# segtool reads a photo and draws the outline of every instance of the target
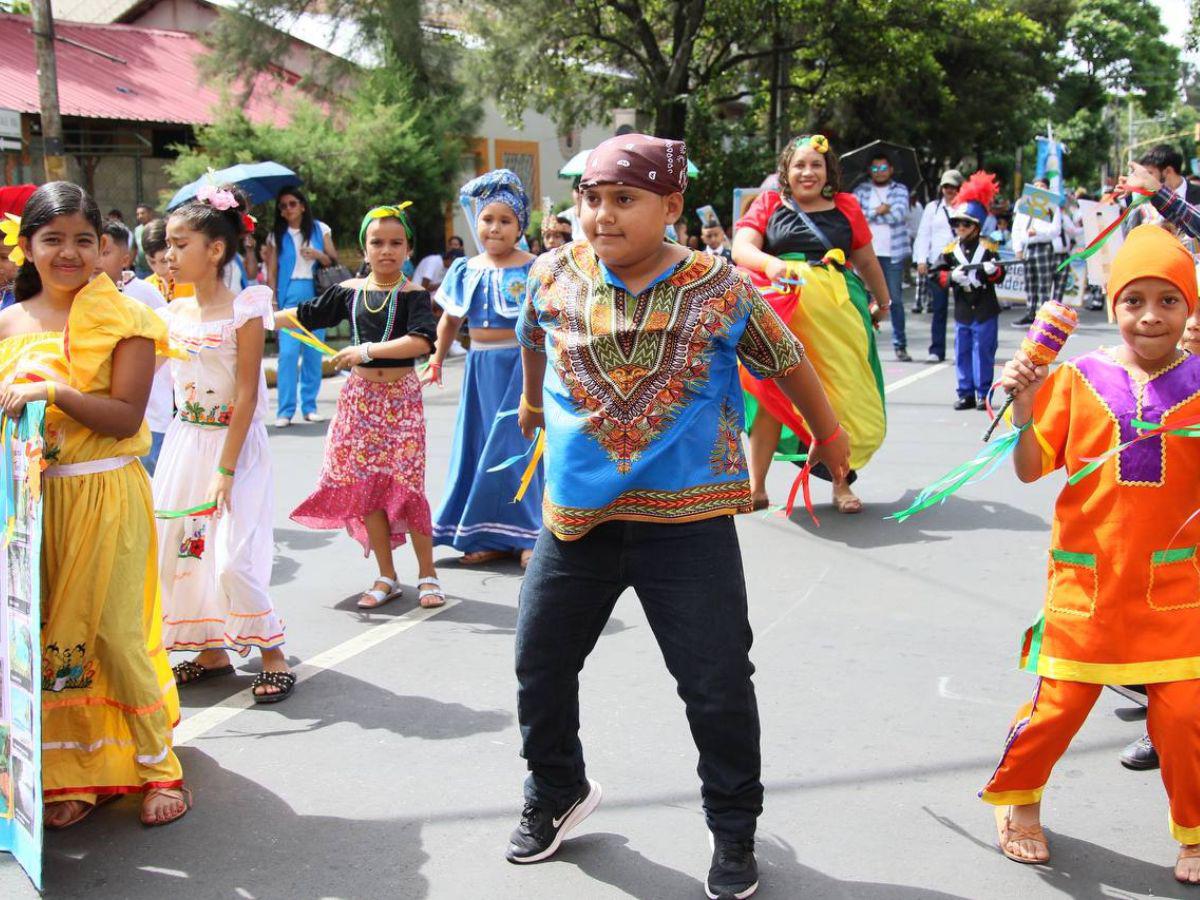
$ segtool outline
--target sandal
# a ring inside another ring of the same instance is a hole
[[[177,686],[184,686],[215,678],[233,674],[235,670],[232,664],[210,668],[197,663],[192,660],[188,660],[171,667]]]
[[[420,578],[418,601],[421,608],[429,609],[444,606],[446,601],[445,595],[441,587],[439,579],[435,577]],[[436,598],[436,601],[426,602],[427,598]],[[432,585],[432,588],[421,588],[425,585]]]
[[[1046,859],[1026,858],[1007,849],[1012,842],[1024,840],[1043,845],[1049,855],[1048,839],[1040,826],[1025,826],[1015,825],[1011,823],[1009,812],[997,806],[995,814],[998,832],[998,846],[1003,855],[1009,859],[1019,863],[1031,865],[1045,865],[1049,863],[1049,857]]]
[[[386,592],[373,587],[364,593],[357,603],[357,607],[361,609],[375,609],[392,600],[402,596],[402,590],[398,581],[390,577],[381,575],[375,580],[374,584],[383,584],[388,588]],[[367,601],[367,597],[372,598],[372,602]]]
[[[1179,854],[1177,858],[1177,863],[1175,871],[1175,878],[1179,883],[1194,885],[1198,883],[1178,877],[1178,863],[1183,860],[1200,858],[1200,845],[1181,845]]]
[[[464,554],[458,561],[461,565],[472,566],[505,559],[509,557],[510,553],[506,551],[490,550],[475,551]]]
[[[147,801],[157,796],[166,796],[172,799],[177,799],[183,801],[183,809],[175,815],[169,818],[148,820],[144,815],[140,816],[142,824],[148,827],[157,827],[169,824],[183,817],[191,808],[193,804],[193,799],[191,791],[185,787],[176,789],[168,788],[151,788],[144,794],[143,805],[143,812]]]
[[[292,694],[297,679],[293,672],[273,672],[263,671],[258,674],[252,682],[250,689],[255,703],[263,704],[280,702]],[[255,688],[269,686],[278,688],[278,692],[270,693],[257,693]]]
[[[53,830],[63,830],[77,824],[87,817],[98,807],[119,799],[120,794],[108,794],[106,795],[97,795],[96,801],[90,804],[83,800],[63,801],[53,801],[57,802],[76,802],[82,807],[76,814],[66,821],[60,824],[52,824],[45,822],[44,827]]]

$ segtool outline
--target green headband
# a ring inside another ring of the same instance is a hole
[[[412,227],[404,210],[412,205],[412,201],[405,201],[397,205],[384,205],[376,207],[367,212],[363,218],[359,231],[360,247],[365,248],[365,238],[367,230],[372,221],[387,218],[395,218],[399,220],[405,230],[410,246],[414,239]]]

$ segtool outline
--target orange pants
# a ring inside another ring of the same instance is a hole
[[[1032,701],[1020,709],[1011,725],[1002,760],[979,797],[992,805],[1023,805],[1039,801],[1051,771],[1086,718],[1103,688],[1096,684],[1041,678]],[[1148,696],[1148,732],[1160,756],[1162,777],[1170,807],[1170,828],[1175,839],[1184,844],[1200,844],[1200,679],[1146,685]]]

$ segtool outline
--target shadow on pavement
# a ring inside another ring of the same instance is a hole
[[[708,856],[707,849],[696,854],[702,868],[693,873],[685,873],[657,863],[630,847],[625,836],[609,833],[588,833],[564,843],[554,861],[574,865],[590,878],[612,886],[632,897],[670,900],[701,897]],[[760,836],[756,846],[760,875],[760,889],[755,896],[765,898],[841,898],[859,900],[967,900],[956,895],[921,888],[882,883],[840,880],[800,863],[792,846],[777,838]]]
[[[1178,846],[1163,828],[1162,864],[1150,863],[1092,843],[1056,832],[1050,827],[1045,828],[1051,851],[1051,862],[1047,865],[1026,865],[1010,861],[1001,855],[994,841],[981,841],[953,820],[935,813],[927,807],[921,809],[943,826],[978,847],[1000,866],[1019,867],[1028,871],[1030,889],[1043,885],[1078,900],[1087,898],[1144,895],[1155,897],[1182,897],[1187,889],[1175,881],[1172,873]]]
[[[420,822],[399,820],[363,821],[297,814],[286,802],[257,783],[223,768],[201,751],[186,746],[178,751],[189,782],[197,789],[196,806],[183,820],[162,828],[147,829],[138,822],[139,800],[131,797],[103,807],[74,829],[46,835],[46,898],[84,897],[159,898],[167,897],[292,898],[296,900],[370,895],[377,886],[388,885],[391,896],[425,897],[430,887],[420,870],[430,857],[422,848]]]
[[[331,531],[316,531],[301,529],[275,528],[274,533],[276,552],[274,556],[270,585],[274,587],[290,583],[296,578],[300,567],[300,561],[283,550],[301,552],[322,548],[336,539],[345,535],[341,532]]]
[[[941,505],[929,509],[902,523],[884,518],[908,507],[919,493],[915,490],[910,490],[893,503],[866,503],[861,515],[839,515],[830,504],[814,503],[815,510],[821,521],[821,527],[815,527],[801,503],[792,513],[790,522],[819,538],[841,543],[852,548],[869,548],[950,541],[956,533],[986,529],[1013,532],[1049,532],[1050,524],[1047,520],[1011,505],[988,500],[973,500],[952,496]],[[768,521],[785,524],[790,520],[767,516]]]

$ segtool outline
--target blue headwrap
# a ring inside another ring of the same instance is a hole
[[[500,203],[509,206],[517,217],[521,234],[525,232],[529,225],[530,207],[529,199],[518,176],[509,169],[497,169],[473,179],[460,189],[460,203],[463,207],[471,224],[475,225],[479,212],[489,204]]]

